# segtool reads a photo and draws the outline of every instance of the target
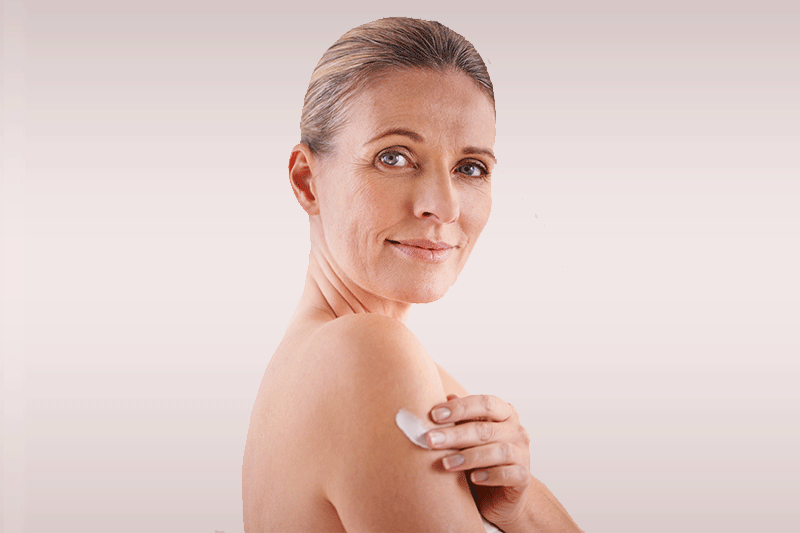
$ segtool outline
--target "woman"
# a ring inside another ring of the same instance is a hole
[[[437,23],[393,17],[352,29],[327,51],[314,72],[304,104],[300,140],[289,161],[290,182],[298,202],[309,216],[311,249],[305,288],[287,332],[269,363],[253,409],[243,465],[244,520],[246,532],[327,531],[484,531],[482,517],[505,531],[579,531],[559,502],[529,472],[528,438],[513,408],[495,397],[472,396],[432,360],[404,323],[412,304],[438,300],[455,281],[490,215],[490,178],[494,164],[495,117],[492,84],[480,56],[464,38]],[[436,429],[425,436],[430,451],[414,445],[397,426],[394,417],[403,408]]]

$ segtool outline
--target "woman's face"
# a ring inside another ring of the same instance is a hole
[[[491,100],[463,73],[440,73],[406,70],[382,76],[350,104],[345,126],[335,139],[335,153],[321,160],[312,180],[320,215],[311,219],[323,236],[333,270],[353,290],[364,290],[381,298],[406,303],[430,302],[440,298],[456,280],[489,217],[491,206],[490,174],[494,165],[495,115]]]

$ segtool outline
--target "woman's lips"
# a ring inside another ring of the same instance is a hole
[[[410,257],[424,262],[435,263],[441,263],[447,260],[450,256],[455,247],[443,242],[436,242],[425,240],[406,240],[400,241],[386,240],[396,249],[402,253]]]

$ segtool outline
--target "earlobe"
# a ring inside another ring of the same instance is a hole
[[[314,191],[313,174],[314,156],[306,145],[301,143],[295,146],[290,156],[289,167],[290,184],[298,201],[305,211],[310,215],[315,215],[319,213],[318,201]]]

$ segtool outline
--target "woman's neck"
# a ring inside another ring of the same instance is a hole
[[[321,312],[333,319],[349,314],[368,313],[376,313],[391,317],[404,323],[412,307],[409,303],[386,300],[359,287],[344,276],[339,274],[328,254],[320,247],[315,245],[312,237],[312,244],[304,290],[298,306],[297,313],[305,311],[314,311]]]

